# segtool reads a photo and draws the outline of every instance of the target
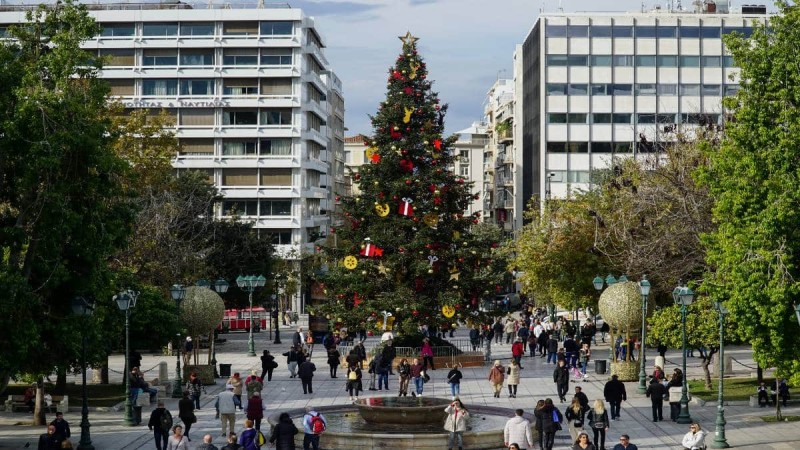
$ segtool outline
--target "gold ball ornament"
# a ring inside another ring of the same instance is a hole
[[[380,185],[379,184],[379,180],[378,182],[377,180],[372,183],[376,186]]]
[[[396,131],[399,131],[400,127],[399,129],[399,126],[395,126],[392,128]]]
[[[454,307],[450,305],[443,305],[441,310],[444,317],[448,318],[452,318],[455,315],[456,311]]]
[[[375,204],[375,208],[376,214],[380,217],[386,217],[389,215],[390,211],[390,207],[387,203],[381,204],[377,202]]]
[[[439,220],[439,218],[438,214],[432,213],[428,213],[423,216],[423,222],[428,226],[435,229],[438,224]]]
[[[434,194],[437,196],[438,196],[442,193],[441,192],[439,189],[435,189],[437,190],[434,190]]]
[[[428,269],[428,273],[431,274],[435,273],[433,272],[435,271],[431,268],[432,269]]]
[[[360,273],[365,276],[367,275],[367,271],[365,270]]]
[[[355,256],[351,255],[349,255],[344,258],[343,263],[344,267],[350,270],[352,270],[356,268],[358,264],[358,260]]]
[[[615,283],[604,290],[599,299],[598,308],[604,320],[614,329],[623,331],[634,330],[639,330],[641,327],[642,315],[642,298],[637,283],[631,281]],[[655,302],[649,302],[648,311],[654,310]]]
[[[371,159],[375,154],[379,150],[375,147],[368,147],[365,151],[365,155],[367,159]]]

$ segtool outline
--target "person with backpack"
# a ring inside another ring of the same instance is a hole
[[[462,372],[459,370],[457,365],[455,365],[450,371],[447,376],[447,381],[450,385],[451,393],[453,401],[460,395],[460,382],[463,376]]]
[[[148,429],[153,432],[157,450],[166,450],[167,446],[169,433],[173,425],[173,421],[171,413],[166,409],[163,401],[158,401],[157,408],[152,411],[148,424]]]
[[[350,396],[350,401],[352,402],[358,400],[359,391],[363,390],[362,389],[361,380],[362,376],[361,369],[359,369],[357,365],[353,364],[348,367],[347,372],[347,377],[346,388]]]
[[[299,432],[297,428],[288,413],[284,412],[279,415],[278,423],[274,426],[269,440],[270,444],[275,444],[276,450],[295,450],[295,435]]]
[[[601,399],[596,399],[592,408],[589,412],[587,418],[589,422],[589,425],[593,432],[593,440],[594,446],[598,449],[604,449],[606,433],[609,427],[609,416],[607,410],[606,412],[604,401]]]
[[[244,450],[258,450],[266,441],[266,439],[262,433],[257,429],[253,428],[254,424],[253,420],[247,419],[245,422],[245,429],[239,436],[238,443],[243,446]]]
[[[304,435],[303,446],[303,450],[319,450],[319,445],[320,437],[327,427],[327,422],[323,415],[310,407],[307,407],[303,420]]]

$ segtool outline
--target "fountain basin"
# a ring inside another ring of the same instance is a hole
[[[427,397],[375,397],[361,399],[355,402],[354,405],[366,422],[378,424],[412,425],[423,424],[442,424],[446,416],[445,409],[451,402],[451,400],[441,398]]]

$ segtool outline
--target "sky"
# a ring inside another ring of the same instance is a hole
[[[469,127],[474,122],[482,119],[486,94],[497,78],[513,78],[512,68],[515,45],[523,42],[541,11],[557,12],[560,2],[565,12],[592,11],[640,11],[643,3],[650,9],[659,3],[663,8],[670,0],[549,0],[287,0],[292,7],[302,8],[306,14],[315,18],[315,25],[325,41],[327,57],[333,70],[343,82],[345,100],[347,136],[373,133],[368,115],[376,113],[379,103],[385,99],[388,70],[402,49],[398,36],[409,31],[419,38],[418,49],[428,67],[428,79],[434,81],[433,90],[438,92],[441,101],[450,105],[446,121],[446,133],[450,134]],[[684,8],[691,7],[692,0],[682,0]],[[773,2],[754,0],[743,4]]]

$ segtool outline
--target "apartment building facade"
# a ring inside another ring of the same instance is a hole
[[[706,1],[693,11],[661,10],[640,13],[544,14],[537,20],[515,57],[515,77],[518,88],[518,133],[524,165],[521,170],[522,194],[525,203],[535,197],[543,209],[547,198],[568,198],[571,193],[591,186],[593,171],[610,167],[615,157],[639,157],[664,150],[676,130],[687,130],[702,124],[722,124],[722,98],[736,93],[738,86],[733,59],[726,51],[722,38],[729,33],[752,34],[753,21],[765,21],[765,10],[732,11],[717,1],[720,6],[712,9]]]

